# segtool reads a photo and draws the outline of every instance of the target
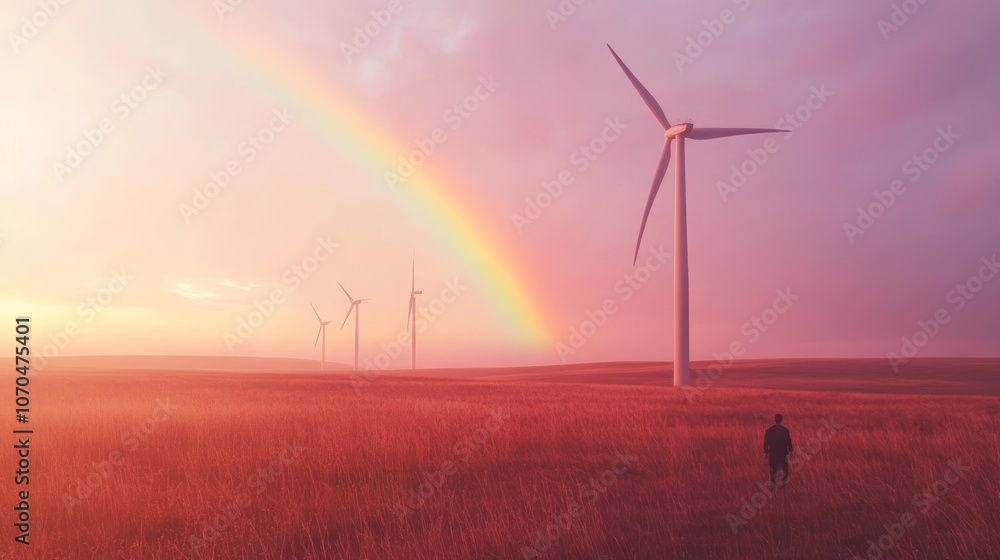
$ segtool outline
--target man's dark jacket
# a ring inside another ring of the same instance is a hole
[[[780,424],[775,424],[766,430],[764,441],[764,452],[773,457],[783,457],[788,455],[792,450],[792,443],[789,430]]]

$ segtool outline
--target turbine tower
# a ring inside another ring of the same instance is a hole
[[[354,312],[355,320],[355,333],[354,356],[354,369],[358,371],[359,357],[359,325],[360,303],[364,301],[368,301],[368,299],[354,299],[338,281],[338,283],[344,292],[351,304],[348,312],[342,324],[342,330],[352,312]]]
[[[314,306],[310,304],[319,322],[319,329],[316,340],[314,344],[314,350],[322,336],[323,342],[321,356],[321,370],[325,370],[325,340],[326,342],[325,330],[326,326],[332,321],[323,321]]]
[[[608,45],[610,51],[630,81],[665,131],[665,139],[643,215],[637,240],[633,264],[637,261],[642,236],[652,205],[668,167],[672,141],[676,139],[675,194],[674,271],[674,331],[673,386],[685,386],[690,385],[688,263],[687,250],[686,202],[684,139],[707,140],[742,135],[781,132],[789,132],[785,130],[754,128],[713,128],[695,127],[690,123],[671,125],[658,103],[619,57],[612,47]]]
[[[407,322],[411,329],[411,350],[412,354],[411,369],[416,370],[416,308],[415,310],[416,295],[422,294],[422,291],[415,290],[415,250],[414,248],[411,275],[411,289],[408,312]]]

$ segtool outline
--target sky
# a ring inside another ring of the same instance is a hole
[[[638,227],[663,139],[660,127],[609,54],[609,43],[655,96],[671,121],[711,126],[783,128],[791,133],[686,143],[692,359],[724,361],[734,347],[740,358],[803,357],[996,356],[1000,329],[1000,197],[998,40],[994,30],[1000,5],[983,1],[872,2],[728,0],[697,2],[604,1],[480,2],[392,0],[284,3],[256,0],[42,2],[15,0],[0,6],[0,258],[0,316],[31,316],[36,354],[53,355],[151,354],[319,357],[314,306],[328,326],[327,358],[344,364],[353,360],[353,316],[341,330],[350,303],[338,284],[360,299],[361,361],[408,368],[407,310],[414,254],[420,365],[440,367],[672,359],[673,165],[654,205],[636,266],[632,262]]]

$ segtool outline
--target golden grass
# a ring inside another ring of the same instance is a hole
[[[578,513],[539,556],[543,558],[854,558],[909,511],[917,519],[884,558],[990,558],[1000,547],[1000,399],[992,397],[865,395],[715,388],[690,403],[678,392],[667,388],[380,378],[357,394],[347,378],[299,374],[44,374],[33,379],[32,546],[8,545],[18,557],[55,559],[304,558],[521,558],[560,514]],[[822,444],[817,441],[788,486],[734,531],[726,514],[739,515],[743,501],[760,501],[757,484],[768,477],[761,436],[776,411],[782,412],[800,451],[828,419],[844,427]],[[950,459],[971,467],[925,514],[913,503],[914,495],[946,475]],[[159,399],[177,407],[141,441],[121,437],[153,414]],[[410,516],[400,516],[399,509],[424,482],[440,484]],[[69,508],[65,502],[90,475],[91,493]],[[636,457],[629,467],[615,462],[617,451]],[[3,495],[13,500],[12,477],[4,476]],[[228,521],[222,531],[205,530],[219,518]],[[500,424],[488,417],[497,409],[507,416]],[[202,548],[192,548],[192,538],[205,538]],[[621,474],[606,476],[614,465]]]

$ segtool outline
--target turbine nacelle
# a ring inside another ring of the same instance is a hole
[[[693,129],[693,124],[689,123],[683,123],[674,125],[669,128],[665,132],[665,138],[672,139],[687,133]]]

